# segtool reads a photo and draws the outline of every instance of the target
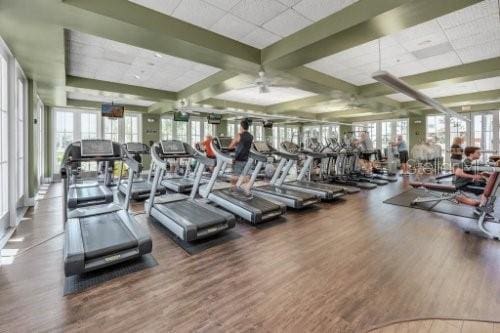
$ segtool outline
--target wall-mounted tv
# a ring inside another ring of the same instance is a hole
[[[213,114],[209,114],[207,118],[209,124],[220,124],[222,119],[222,115],[221,114],[217,114],[211,113]]]
[[[101,113],[103,117],[118,118],[123,118],[125,109],[123,105],[109,104],[102,104],[101,107]]]
[[[185,122],[189,122],[189,114],[187,113],[180,112],[176,111],[178,112],[174,112],[174,121]]]
[[[263,127],[266,128],[271,128],[273,127],[273,123],[270,121],[266,121],[263,123]]]

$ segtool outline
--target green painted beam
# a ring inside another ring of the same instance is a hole
[[[467,94],[458,95],[436,98],[438,102],[444,105],[449,105],[456,106],[453,104],[460,104],[462,105],[488,103],[500,100],[500,89],[496,90],[486,91]],[[412,109],[424,109],[423,104],[417,101],[412,101],[403,103],[403,108]]]
[[[212,98],[203,101],[203,104],[211,105],[212,107],[221,108],[232,108],[253,111],[260,112],[264,112],[266,111],[264,106],[252,104],[243,103],[231,101]]]
[[[500,76],[500,57],[470,63],[447,68],[409,76],[402,78],[405,82],[414,87],[420,89],[430,88],[438,86],[443,86],[457,83],[466,82],[482,79]],[[381,96],[394,93],[394,90],[381,83],[374,83],[359,87],[359,91],[362,96],[367,97]]]
[[[177,93],[155,89],[112,82],[85,78],[73,76],[66,76],[66,86],[68,87],[84,89],[97,91],[110,92],[129,95],[128,98],[133,98],[143,100],[157,101],[172,100],[177,100]]]
[[[217,96],[228,91],[241,88],[247,86],[255,80],[255,76],[244,74],[240,74],[233,72],[219,72],[222,74],[217,73],[210,77],[197,83],[192,86],[185,89],[178,94],[179,99],[185,98],[192,103],[200,103],[206,100]]]
[[[342,51],[391,34],[412,26],[431,20],[446,14],[480,2],[480,0],[420,0],[416,1],[378,0],[364,0],[330,16],[325,22],[321,21],[310,27],[309,38],[295,34],[267,48],[262,51],[262,62],[265,66],[280,70],[291,69]],[[321,38],[314,38],[315,33]]]
[[[102,104],[102,102],[98,102],[83,100],[71,99],[67,99],[66,104],[66,106],[80,107],[85,108],[100,109]],[[147,107],[132,105],[124,105],[126,112],[127,110],[145,113],[149,111]]]
[[[106,20],[96,26],[89,26],[83,23],[81,19],[72,26],[80,31],[98,35],[118,41],[194,61],[223,69],[254,72],[260,68],[260,50],[172,17],[124,0],[64,0],[65,4],[71,5],[95,14]],[[116,30],[121,27],[126,30]],[[107,29],[102,25],[108,25]]]
[[[451,109],[457,112],[462,113],[476,112],[485,111],[500,110],[500,102],[490,102],[492,103],[488,103],[476,104],[467,106],[467,108],[457,107],[451,107]]]
[[[284,112],[298,110],[308,106],[314,105],[318,103],[327,101],[332,99],[331,97],[324,95],[317,95],[296,100],[277,104],[266,107],[266,112],[273,114],[282,113]]]

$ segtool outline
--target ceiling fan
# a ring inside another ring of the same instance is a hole
[[[188,114],[196,115],[200,115],[200,113],[193,110],[195,109],[191,106],[189,101],[185,99],[181,99],[176,102],[176,106],[173,109],[173,111],[182,113],[183,115]]]
[[[249,85],[236,89],[238,90],[242,90],[251,88],[255,87],[258,88],[258,92],[262,94],[265,93],[269,93],[270,91],[270,87],[286,87],[284,86],[275,84],[272,79],[269,78],[263,68],[258,72],[258,76],[256,80]]]

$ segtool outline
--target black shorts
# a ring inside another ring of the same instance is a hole
[[[399,158],[401,163],[407,163],[408,161],[408,151],[400,151],[399,154]]]
[[[360,157],[362,160],[369,161],[371,160],[371,155],[373,154],[369,153],[361,153],[361,156]]]
[[[247,163],[247,161],[234,161],[232,170],[234,176],[239,176],[242,174],[245,167]]]

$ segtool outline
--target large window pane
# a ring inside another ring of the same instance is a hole
[[[125,117],[125,142],[141,142],[140,133],[140,129],[139,131],[140,126],[139,124],[141,119],[139,115],[128,115],[126,116]]]
[[[173,138],[173,120],[169,118],[161,118],[161,140],[172,140]]]
[[[104,121],[104,139],[109,140],[116,141],[114,142],[119,142],[119,123],[118,119],[103,117]]]
[[[197,120],[192,120],[190,121],[191,129],[191,144],[194,145],[194,144],[199,142],[202,141],[201,134],[201,121]]]
[[[61,164],[66,147],[73,141],[73,113],[68,111],[57,111],[55,115],[56,115],[55,143],[55,157],[56,169],[58,169]]]
[[[86,112],[80,114],[81,128],[81,139],[93,139],[98,138],[98,132],[97,127],[98,129],[97,118],[97,113],[86,113]]]
[[[187,138],[188,132],[188,122],[175,122],[176,130],[176,139],[181,141],[184,142],[188,142],[188,136]]]

